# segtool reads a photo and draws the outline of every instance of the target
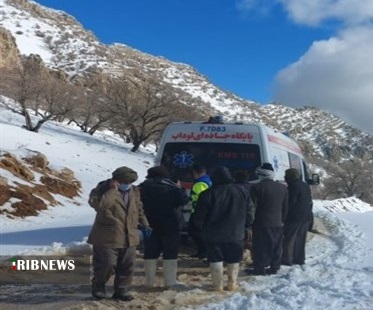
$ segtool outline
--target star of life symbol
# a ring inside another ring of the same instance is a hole
[[[178,154],[175,154],[173,164],[178,167],[181,168],[185,168],[192,165],[193,163],[193,155],[191,154],[187,154],[187,152],[185,151],[183,151]]]

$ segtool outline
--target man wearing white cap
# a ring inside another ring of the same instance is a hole
[[[273,180],[275,175],[273,167],[270,163],[264,163],[261,167],[257,168],[256,173],[259,179],[259,183],[254,184],[251,189],[251,194],[255,207],[254,221],[252,226],[253,240],[253,267],[246,270],[249,275],[258,275],[275,274],[280,269],[281,261],[282,235],[284,223],[286,217],[288,205],[288,192],[286,186]]]

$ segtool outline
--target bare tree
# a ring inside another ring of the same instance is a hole
[[[371,185],[373,181],[373,164],[367,160],[355,158],[336,165],[331,166],[328,172],[330,176],[325,180],[325,191],[333,198],[354,196],[369,203],[373,203],[373,195],[371,189]]]
[[[40,84],[42,86],[39,92],[39,108],[36,113],[37,113],[38,119],[35,126],[33,126],[32,131],[38,132],[42,125],[46,122],[53,119],[61,119],[65,116],[72,112],[74,108],[75,92],[75,87],[72,85],[62,81],[52,75],[48,75]]]
[[[37,54],[22,58],[21,62],[22,66],[10,72],[6,72],[7,80],[2,80],[1,87],[2,93],[7,96],[14,99],[16,104],[8,104],[7,108],[16,113],[23,115],[25,119],[25,128],[31,131],[38,132],[43,124],[52,119],[59,118],[70,112],[73,108],[73,102],[74,86],[61,79],[55,74],[46,69],[41,58]],[[30,112],[35,111],[36,118],[32,119]]]
[[[129,129],[129,134],[133,144],[131,151],[136,152],[140,145],[147,140],[161,131],[170,120],[169,116],[170,112],[177,112],[176,105],[177,99],[168,88],[160,84],[147,82],[139,87],[137,104],[132,107],[130,115],[131,115],[131,119],[127,122],[127,126]]]
[[[118,115],[126,122],[130,117],[129,117],[131,106],[136,104],[136,96],[137,84],[124,75],[118,78],[114,77],[108,77],[105,85],[103,88],[103,92],[107,100],[108,108],[111,112],[113,116]]]
[[[112,117],[111,111],[108,107],[107,101],[108,100],[104,93],[105,89],[104,81],[97,76],[87,81],[85,85],[80,87],[79,94],[79,103],[73,113],[70,117],[71,121],[75,123],[80,127],[83,132],[86,132],[92,135],[98,130],[107,126],[109,121]]]
[[[44,73],[43,69],[44,67],[43,63],[40,57],[36,55],[29,55],[31,56],[21,58],[21,67],[18,67],[10,71],[3,70],[3,72],[6,76],[6,81],[2,80],[2,93],[7,96],[14,99],[18,105],[16,106],[12,105],[8,105],[7,108],[25,117],[25,128],[28,130],[33,131],[34,128],[30,114],[30,109],[36,109],[35,106],[37,104],[40,90],[40,82]]]
[[[71,119],[82,131],[92,135],[98,130],[104,128],[107,124],[111,117],[108,112],[105,108],[106,104],[98,97],[93,93],[88,90],[85,94],[81,94],[80,103],[76,111]]]
[[[133,145],[131,151],[135,152],[139,149],[140,145],[161,131],[170,120],[169,114],[176,112],[175,105],[177,102],[177,98],[166,85],[164,85],[154,78],[143,78],[138,76],[134,79],[122,78],[115,81],[111,81],[112,83],[108,89],[110,96],[110,107],[113,112],[113,118],[111,124],[113,131],[119,134],[128,142],[130,141]]]

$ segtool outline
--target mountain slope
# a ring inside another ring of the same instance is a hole
[[[64,12],[46,8],[32,1],[24,0],[0,0],[0,26],[8,30],[14,37],[21,54],[39,54],[48,67],[63,70],[73,79],[91,73],[103,71],[112,74],[121,74],[125,72],[130,75],[132,69],[139,70],[143,73],[151,75],[168,84],[179,97],[181,102],[196,109],[204,115],[223,114],[228,121],[253,121],[262,122],[280,130],[289,132],[302,146],[309,160],[341,162],[352,157],[373,159],[373,137],[349,125],[339,118],[316,108],[308,107],[296,109],[277,104],[261,105],[252,101],[248,101],[215,86],[206,78],[189,65],[173,62],[161,57],[152,56],[122,44],[105,45],[99,42],[92,32],[85,30],[79,22]]]
[[[110,177],[112,171],[122,165],[128,165],[137,171],[139,176],[137,184],[145,179],[147,168],[152,166],[152,150],[143,148],[137,153],[130,152],[130,145],[123,144],[122,139],[110,132],[99,132],[94,136],[87,135],[74,126],[52,121],[38,134],[21,128],[24,119],[19,115],[3,109],[0,105],[0,156],[5,152],[13,153],[17,158],[22,158],[35,149],[46,155],[50,167],[57,170],[67,167],[74,171],[76,177],[82,184],[80,195],[73,200],[59,195],[55,196],[62,204],[50,205],[37,215],[24,218],[10,217],[0,213],[0,286],[0,299],[4,309],[119,309],[156,309],[160,310],[183,309],[299,309],[370,309],[373,283],[372,275],[373,257],[368,255],[373,240],[371,232],[365,239],[360,228],[339,219],[343,211],[354,211],[354,215],[370,223],[372,219],[371,207],[354,198],[335,201],[314,200],[315,231],[309,234],[306,265],[283,266],[277,275],[252,277],[242,271],[239,278],[240,286],[238,291],[217,293],[210,290],[211,276],[204,262],[191,258],[192,248],[187,246],[183,247],[179,257],[178,280],[186,285],[171,290],[162,287],[162,271],[157,272],[156,288],[149,290],[143,286],[144,276],[143,251],[139,249],[132,289],[135,300],[124,303],[109,299],[100,301],[90,298],[90,286],[88,276],[83,283],[65,284],[65,278],[49,272],[54,284],[34,284],[41,280],[36,275],[22,283],[11,268],[11,260],[1,260],[6,255],[19,258],[23,255],[44,255],[63,258],[73,255],[91,255],[91,247],[85,242],[94,221],[95,211],[87,203],[90,190],[100,181]],[[22,184],[35,185],[21,180],[15,175],[0,167],[0,175],[5,176],[11,185]],[[246,250],[241,270],[250,262],[250,252]],[[0,207],[0,211],[13,208],[9,204],[16,202],[14,198]],[[113,277],[107,286],[108,292],[112,293]],[[38,174],[34,183],[40,178]]]

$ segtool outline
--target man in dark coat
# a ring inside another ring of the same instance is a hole
[[[282,264],[287,265],[297,264],[302,265],[305,263],[305,248],[307,232],[313,217],[312,214],[312,199],[310,187],[308,184],[302,181],[298,170],[293,168],[285,170],[285,180],[288,184],[289,202],[289,207],[284,229],[283,249],[282,258]]]
[[[255,210],[254,222],[252,227],[253,237],[253,268],[246,270],[248,274],[256,275],[275,274],[279,270],[281,262],[281,253],[283,226],[287,211],[288,199],[288,195],[286,186],[273,180],[275,174],[271,163],[264,163],[261,167],[257,168],[256,172],[260,181],[252,186],[251,192],[251,196],[254,202]]]
[[[144,238],[144,257],[146,286],[153,287],[155,279],[157,261],[161,253],[163,253],[163,273],[165,286],[171,287],[177,284],[176,276],[177,274],[177,260],[180,244],[180,232],[183,227],[184,221],[182,211],[182,207],[189,202],[189,198],[185,190],[171,180],[168,171],[162,166],[156,166],[148,170],[147,180],[139,185],[141,192],[141,198],[144,206],[144,210],[148,220],[153,230],[149,238]]]
[[[211,173],[212,183],[212,187],[201,193],[197,205],[194,224],[201,230],[207,249],[207,257],[210,264],[210,268],[214,290],[223,291],[223,262],[227,263],[228,279],[228,290],[234,290],[237,286],[237,279],[239,268],[239,263],[242,259],[243,253],[243,242],[245,229],[252,221],[252,214],[250,211],[253,206],[250,198],[247,193],[234,183],[229,171],[226,167],[218,166]]]
[[[250,195],[251,188],[253,184],[249,182],[249,178],[250,178],[248,170],[239,170],[234,173],[235,184],[238,185],[244,191],[249,195]],[[244,248],[248,249],[250,252],[252,257],[252,227],[251,227],[247,229],[246,228],[245,235],[244,244]],[[250,216],[254,219],[255,210],[254,209],[254,205],[251,210],[252,216]]]
[[[114,293],[112,298],[128,301],[134,298],[128,291],[132,281],[135,265],[136,251],[136,247],[139,243],[139,226],[148,227],[148,222],[144,214],[138,188],[131,184],[138,179],[137,173],[129,167],[122,166],[116,169],[112,174],[112,178],[101,182],[91,191],[89,198],[89,204],[96,210],[96,217],[87,242],[93,245],[93,268],[92,295],[96,298],[101,299],[106,297],[105,285],[113,273],[115,274],[114,287]]]

